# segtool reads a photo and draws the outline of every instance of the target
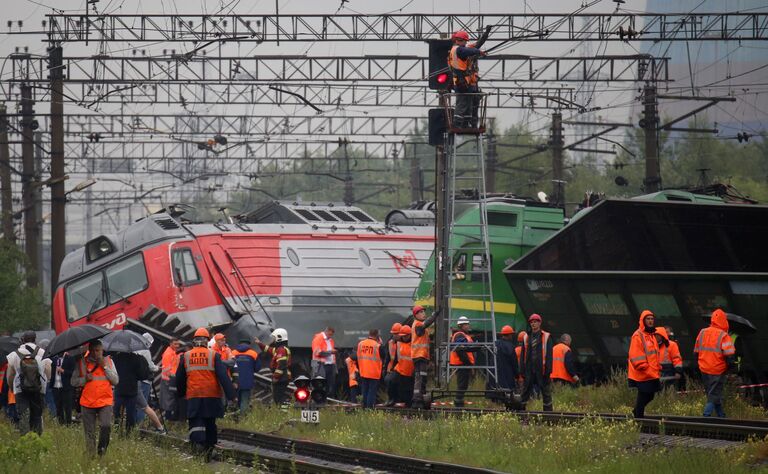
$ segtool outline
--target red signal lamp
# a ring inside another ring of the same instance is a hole
[[[441,73],[436,76],[436,80],[438,84],[443,85],[447,83],[448,81],[448,74],[446,73]]]
[[[310,393],[308,389],[304,388],[297,388],[295,392],[294,393],[295,398],[297,402],[302,403],[307,401],[310,395]]]

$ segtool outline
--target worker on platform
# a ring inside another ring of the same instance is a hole
[[[399,329],[399,338],[396,349],[396,361],[394,369],[398,376],[399,380],[397,401],[408,407],[412,407],[414,366],[411,354],[411,340],[412,330],[410,326],[406,325],[402,325]]]
[[[512,391],[516,390],[516,382],[518,374],[518,360],[516,352],[516,335],[513,327],[509,325],[503,326],[495,343],[496,349],[497,388]]]
[[[397,346],[400,336],[401,323],[394,323],[391,328],[390,333],[390,337],[387,342],[387,356],[385,360],[385,383],[387,387],[387,392],[388,398],[385,406],[391,407],[395,404],[398,398],[400,378],[395,370],[395,366],[397,361]]]
[[[639,327],[631,336],[628,358],[628,382],[630,387],[637,388],[638,392],[633,414],[635,418],[643,418],[646,406],[652,401],[655,395],[660,389],[660,374],[661,368],[659,356],[659,344],[656,336],[655,317],[651,311],[645,310],[640,313]]]
[[[312,359],[311,366],[313,378],[320,376],[324,377],[326,382],[326,389],[329,397],[334,398],[335,394],[337,368],[336,361],[337,351],[335,347],[335,342],[333,338],[335,331],[334,327],[327,326],[324,330],[314,335],[311,345],[312,347]]]
[[[518,373],[516,383],[517,381],[517,388],[521,394],[524,387],[524,372],[525,372],[523,364],[523,349],[527,333],[526,331],[519,331],[517,339],[517,346],[515,349],[517,359]]]
[[[579,377],[576,372],[574,355],[570,348],[572,339],[568,333],[561,335],[559,343],[553,347],[552,366],[552,372],[550,377],[553,381],[571,386],[575,386],[579,381]]]
[[[417,408],[424,408],[424,396],[426,392],[428,369],[430,358],[430,348],[428,328],[434,323],[439,313],[435,311],[428,319],[426,316],[425,308],[419,305],[415,305],[412,310],[413,317],[411,349],[412,357],[414,364],[414,375],[413,406]]]
[[[77,368],[72,373],[71,386],[76,387],[83,387],[80,398],[81,411],[87,451],[89,455],[104,455],[109,444],[112,424],[114,399],[113,387],[118,384],[119,378],[116,368],[110,357],[104,356],[102,341],[96,340],[89,343],[88,351],[83,358],[78,356],[76,363]],[[97,420],[99,428],[98,446],[96,440],[96,432]]]
[[[160,407],[165,413],[165,418],[169,420],[178,420],[176,397],[177,399],[175,378],[176,372],[179,365],[179,356],[178,352],[182,342],[174,336],[171,340],[169,345],[162,354],[161,360],[160,403]]]
[[[475,348],[471,345],[474,341],[470,334],[470,321],[466,316],[460,316],[457,321],[457,328],[453,333],[451,339],[451,351],[449,361],[450,365],[455,368],[455,372],[457,377],[457,391],[455,395],[454,402],[454,407],[463,407],[465,393],[468,388],[472,373],[470,367],[475,365]]]
[[[531,397],[536,386],[541,391],[543,398],[543,411],[553,411],[551,381],[553,349],[553,342],[549,332],[541,330],[542,318],[537,314],[532,314],[528,320],[530,327],[530,333],[524,337],[522,353],[523,364],[522,365],[525,379],[523,392],[521,397],[522,403],[526,403]]]
[[[282,405],[287,403],[287,388],[291,378],[291,352],[288,346],[288,334],[286,330],[282,328],[277,328],[271,334],[272,339],[270,345],[268,346],[258,340],[255,341],[263,352],[265,352],[271,357],[270,364],[270,368],[272,375],[272,384],[273,400],[276,405]]]
[[[358,402],[358,398],[360,394],[360,390],[359,383],[360,375],[357,363],[357,357],[356,350],[352,350],[345,359],[345,364],[347,368],[349,393],[349,401],[356,403]]]
[[[488,37],[491,29],[486,29],[485,33],[477,42],[468,44],[469,36],[466,31],[456,31],[451,38],[453,44],[448,57],[448,65],[453,78],[453,88],[456,93],[456,104],[453,119],[453,128],[478,128],[478,112],[480,101],[480,90],[478,86],[479,77],[477,59],[482,56],[486,56],[486,52],[480,49]]]
[[[357,349],[357,361],[361,379],[360,383],[361,387],[362,399],[364,408],[373,408],[375,405],[379,382],[382,374],[383,362],[386,350],[379,340],[379,329],[370,329],[368,338],[359,342]]]
[[[669,332],[666,327],[656,327],[657,340],[659,344],[659,356],[661,367],[661,375],[660,379],[662,383],[662,388],[672,387],[682,377],[683,367],[683,362],[676,342],[670,340]]]
[[[240,415],[244,415],[250,406],[251,393],[254,386],[254,374],[260,370],[259,354],[251,348],[249,338],[241,339],[236,349],[231,353],[236,363],[237,385],[237,396]]]
[[[193,337],[193,348],[184,354],[178,366],[176,380],[178,394],[186,399],[186,411],[189,427],[189,441],[194,448],[209,457],[217,440],[217,432],[216,419],[224,415],[223,395],[228,400],[233,403],[236,396],[235,390],[227,373],[227,369],[222,361],[219,353],[207,346],[210,335],[206,328],[201,327],[196,330]]]
[[[698,364],[707,396],[707,401],[703,413],[703,417],[710,417],[715,412],[717,416],[722,418],[726,416],[722,403],[722,394],[727,372],[735,369],[735,348],[728,333],[729,325],[726,314],[723,310],[718,308],[712,312],[710,326],[701,330],[697,336],[694,348],[694,352],[698,354]]]

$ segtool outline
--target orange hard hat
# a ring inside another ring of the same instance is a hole
[[[514,334],[515,331],[514,330],[510,325],[507,325],[503,326],[499,334],[506,335]]]
[[[210,338],[210,335],[207,329],[203,327],[199,327],[195,332],[193,337],[195,338],[202,337],[206,338]]]
[[[469,40],[469,36],[467,32],[463,30],[458,30],[453,34],[451,38],[452,40],[456,39],[460,39],[468,41]]]
[[[407,325],[402,325],[399,330],[399,334],[403,336],[407,335],[411,335],[411,327]]]
[[[523,342],[525,337],[527,336],[527,335],[526,331],[520,331],[518,334],[518,342]]]
[[[401,323],[394,323],[391,328],[390,334],[398,334],[402,326]]]
[[[218,341],[226,338],[225,335],[221,333],[218,333],[214,335],[214,340]]]

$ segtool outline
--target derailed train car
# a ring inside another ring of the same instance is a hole
[[[638,315],[642,309],[651,309],[657,315],[657,324],[670,325],[675,329],[686,365],[694,368],[693,347],[698,330],[709,324],[705,316],[718,307],[747,318],[757,330],[732,323],[730,331],[738,336],[736,344],[741,363],[741,372],[746,380],[763,383],[768,376],[768,287],[768,253],[764,251],[768,236],[768,206],[729,204],[715,198],[697,199],[686,192],[632,200],[606,200],[585,211],[552,237],[505,269],[505,275],[524,312],[544,315],[545,328],[555,334],[570,333],[583,366],[599,378],[611,366],[625,366],[629,337],[636,328]]]
[[[312,335],[326,325],[335,326],[337,347],[351,347],[373,327],[384,329],[409,314],[414,288],[434,246],[434,229],[430,226],[392,226],[379,222],[357,207],[274,202],[234,223],[196,224],[184,223],[178,216],[162,213],[148,216],[116,234],[99,236],[65,257],[51,307],[57,333],[77,324],[92,323],[118,330],[129,321],[158,332],[188,338],[197,326],[210,326],[225,333],[233,344],[243,337],[266,339],[274,327],[286,327],[293,348],[310,348]]]

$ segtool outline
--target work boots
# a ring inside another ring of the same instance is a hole
[[[97,449],[97,454],[102,457],[105,453],[109,444],[110,440],[111,427],[107,426],[100,427],[98,444]]]

